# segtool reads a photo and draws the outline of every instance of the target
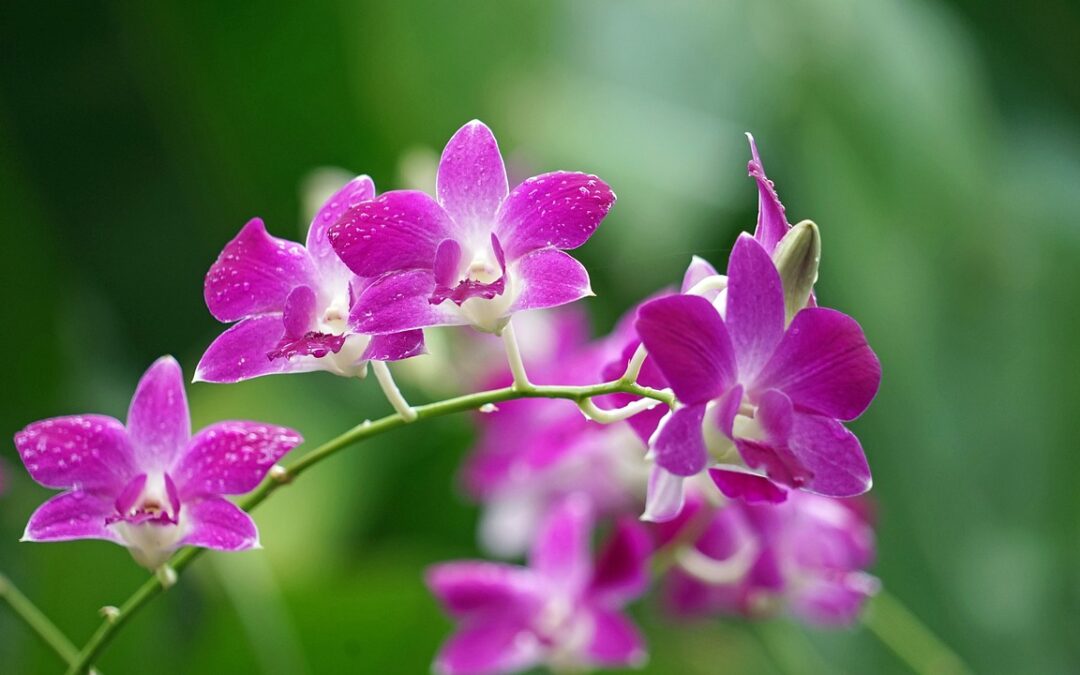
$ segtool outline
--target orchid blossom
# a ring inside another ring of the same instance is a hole
[[[181,368],[170,356],[157,360],[141,379],[130,406],[126,425],[109,416],[79,415],[44,420],[31,424],[15,435],[15,445],[30,476],[44,487],[65,490],[39,507],[31,517],[22,540],[40,542],[79,539],[103,539],[127,546],[138,563],[149,568],[159,568],[176,548],[194,546],[234,551],[260,547],[257,529],[250,516],[222,496],[251,492],[280,458],[301,442],[301,435],[290,429],[256,422],[230,421],[215,423],[192,436]]]

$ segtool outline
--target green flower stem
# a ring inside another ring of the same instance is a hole
[[[862,618],[863,625],[867,628],[914,672],[920,675],[970,675],[971,671],[959,657],[894,596],[882,589],[871,601]]]
[[[76,664],[79,654],[79,650],[45,614],[39,609],[4,575],[0,573],[0,598],[7,602],[17,616],[25,622],[41,639],[48,646],[53,650],[68,664]]]
[[[615,393],[624,393],[654,399],[670,406],[676,403],[673,394],[639,385],[625,379],[589,386],[549,386],[516,384],[508,387],[466,395],[414,408],[418,420],[436,417],[478,409],[485,405],[523,398],[567,399],[579,404],[593,397]],[[260,504],[279,488],[291,482],[306,470],[351,445],[405,425],[407,421],[398,413],[373,421],[365,421],[313,450],[288,466],[276,467],[261,486],[237,503],[248,512]],[[124,625],[146,604],[164,590],[161,579],[172,576],[167,574],[155,574],[150,577],[117,610],[109,615],[79,652],[68,659],[70,666],[67,675],[80,675],[86,672]],[[178,574],[206,549],[187,548],[177,552],[165,566]]]

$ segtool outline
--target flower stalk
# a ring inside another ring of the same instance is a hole
[[[5,575],[0,574],[0,596],[11,608],[16,615],[48,646],[64,661],[69,664],[75,664],[80,651],[49,618],[20,591]]]

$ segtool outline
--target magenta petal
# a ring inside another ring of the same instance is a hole
[[[544,248],[530,252],[512,265],[509,273],[521,290],[510,311],[515,311],[555,307],[570,303],[592,294],[588,273],[580,262],[564,252],[554,248]]]
[[[126,430],[118,420],[100,415],[81,415],[49,419],[33,423],[15,435],[14,442],[21,458],[32,478],[43,486],[56,489],[86,488],[92,490],[114,488],[119,490],[135,472],[133,454]]]
[[[650,580],[648,562],[653,548],[649,534],[640,523],[623,518],[618,521],[610,538],[597,557],[589,594],[606,602],[615,602],[624,603],[641,595],[647,588]]]
[[[812,471],[802,464],[801,459],[795,456],[787,445],[736,438],[735,442],[740,455],[749,467],[764,471],[770,480],[794,488],[804,488],[814,477]]]
[[[318,362],[308,359],[269,358],[268,354],[279,350],[284,332],[282,316],[274,314],[246,319],[229,328],[212,343],[203,356],[196,369],[194,381],[230,383],[270,374],[313,371],[320,368]]]
[[[786,218],[785,211],[778,197],[773,182],[767,178],[753,136],[747,132],[747,137],[751,146],[752,158],[748,165],[748,172],[750,176],[756,179],[759,191],[759,210],[757,223],[754,236],[770,255],[790,227]]]
[[[449,311],[441,306],[430,304],[429,299],[435,289],[435,281],[432,271],[423,269],[414,269],[382,276],[366,288],[357,299],[350,310],[349,325],[355,331],[362,334],[386,334],[439,325],[457,325],[466,323],[459,313]]]
[[[789,443],[790,451],[813,476],[806,486],[807,490],[820,494],[835,497],[850,497],[864,493],[870,489],[872,483],[870,470],[858,438],[836,420],[824,416],[795,413]]]
[[[708,300],[695,296],[680,295],[659,298],[646,303],[639,309],[636,327],[648,351],[680,400],[689,404],[704,403],[723,394],[734,383],[736,371],[731,341],[723,321],[719,314]]]
[[[740,380],[749,383],[769,359],[784,334],[785,304],[781,279],[770,257],[756,240],[745,233],[739,236],[729,259],[725,322],[736,355]]]
[[[194,495],[243,494],[257,487],[271,467],[287,452],[302,442],[302,436],[289,428],[244,421],[224,421],[205,427],[192,440],[184,455],[169,472],[180,488],[181,496],[185,500]]]
[[[295,357],[310,356],[320,359],[332,354],[336,354],[342,350],[346,340],[346,335],[336,335],[312,331],[295,338],[285,337],[276,345],[274,349],[267,353],[267,357],[272,360],[290,360]]]
[[[309,332],[315,322],[317,301],[316,294],[310,286],[298,286],[291,291],[285,302],[283,316],[283,323],[286,337],[293,338],[298,338]]]
[[[489,128],[478,120],[473,120],[459,129],[449,141],[443,151],[437,173],[436,190],[438,201],[460,227],[469,232],[490,231],[494,225],[496,211],[508,194],[508,185],[505,167],[496,139]]]
[[[589,613],[593,624],[593,633],[587,651],[591,663],[603,667],[617,667],[626,666],[633,667],[642,665],[646,657],[643,641],[638,631],[631,621],[617,611],[599,607],[592,607]]]
[[[394,361],[401,360],[426,353],[423,330],[410,330],[397,333],[371,336],[369,343],[360,360]]]
[[[187,535],[177,543],[177,548],[184,546],[195,546],[226,551],[237,551],[260,547],[257,528],[251,517],[237,506],[222,497],[210,496],[184,504],[189,530]]]
[[[164,356],[155,361],[142,377],[130,404],[127,420],[127,430],[132,443],[134,454],[141,468],[146,469],[167,467],[187,443],[190,437],[190,419],[182,372],[178,363],[170,356]]]
[[[487,615],[461,627],[441,648],[433,666],[433,671],[441,675],[492,675],[522,671],[540,664],[542,654],[542,646],[538,639],[528,639],[529,626],[521,617],[513,616],[507,617],[497,613],[492,615]]]
[[[205,302],[212,315],[221,322],[232,322],[246,317],[269,312],[280,311],[290,290],[299,285],[313,285],[315,281],[315,269],[310,256],[300,244],[269,236],[261,219],[250,220],[236,237],[228,243],[206,275],[204,287]]]
[[[713,412],[715,422],[718,428],[729,438],[733,438],[733,432],[734,420],[737,415],[741,405],[744,392],[744,388],[740,385],[736,385],[721,397]]]
[[[737,499],[750,504],[775,504],[784,502],[787,498],[787,492],[767,478],[735,467],[726,468],[714,467],[708,470],[713,481],[724,495],[730,499]]]
[[[530,554],[530,567],[534,569],[543,577],[557,582],[561,589],[582,589],[587,582],[591,573],[590,538],[593,521],[593,513],[590,503],[584,495],[575,493],[570,495],[552,507],[539,531]]]
[[[844,420],[854,419],[864,411],[876,394],[881,378],[880,363],[868,344],[858,322],[839,311],[822,308],[807,308],[797,313],[772,357],[762,370],[755,383],[755,389],[774,388],[783,391],[797,407]]]
[[[437,285],[451,288],[458,284],[459,277],[459,270],[462,250],[460,245],[455,239],[444,239],[437,247],[433,269],[434,277]]]
[[[856,620],[866,601],[880,590],[880,581],[869,574],[857,571],[808,579],[791,600],[791,612],[815,624],[827,626],[841,626],[850,624]]]
[[[496,233],[502,242],[509,260],[514,260],[531,251],[542,248],[573,249],[585,243],[609,211],[615,200],[615,195],[607,184],[594,175],[575,172],[553,172],[529,178],[514,188],[500,208]]]
[[[329,228],[344,216],[347,210],[375,197],[375,187],[371,178],[365,175],[360,175],[348,182],[324,203],[311,222],[306,239],[306,247],[317,267],[324,274],[335,275],[344,267],[331,245],[328,236]]]
[[[673,520],[682,512],[685,501],[684,484],[685,477],[673,474],[659,466],[653,466],[648,480],[645,511],[640,518],[645,521],[661,523]]]
[[[462,561],[445,563],[431,567],[425,575],[426,584],[450,614],[460,617],[472,614],[509,610],[514,607],[521,615],[527,615],[542,606],[545,599],[541,586],[531,571],[518,566],[482,561]]]
[[[705,404],[695,404],[675,410],[668,419],[661,423],[651,447],[656,453],[656,464],[673,474],[686,477],[697,474],[706,467],[708,459],[702,425],[706,408]]]
[[[425,193],[417,191],[392,191],[358,205],[347,212],[329,231],[328,236],[335,251],[348,268],[362,277],[375,277],[387,272],[412,268],[432,269],[438,243],[456,234],[456,227],[443,208]]]
[[[719,274],[715,267],[707,261],[700,257],[695,255],[692,259],[684,274],[683,280],[680,287],[682,293],[686,293],[694,287],[697,283],[710,276],[715,276]],[[715,296],[715,292],[712,297],[705,296],[711,301]]]
[[[106,518],[114,512],[113,500],[106,496],[92,494],[82,491],[74,491],[54,496],[39,507],[31,516],[23,537],[23,541],[61,541],[77,539],[101,539],[121,543],[120,537],[110,528],[106,526]]]

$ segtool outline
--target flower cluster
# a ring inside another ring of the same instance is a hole
[[[623,610],[655,584],[677,615],[736,613],[752,616],[781,609],[815,623],[848,623],[878,585],[865,571],[873,559],[873,532],[857,497],[871,488],[870,470],[858,439],[844,426],[867,409],[880,383],[880,366],[855,319],[819,305],[815,292],[821,245],[818,227],[808,220],[791,226],[752,140],[749,172],[758,185],[759,213],[755,231],[738,236],[723,275],[702,258],[693,258],[679,288],[664,289],[632,309],[606,338],[589,340],[582,315],[569,310],[533,313],[520,345],[512,321],[521,312],[559,307],[593,294],[585,268],[565,251],[584,245],[614,205],[615,195],[606,183],[592,174],[560,171],[534,176],[511,188],[497,142],[488,127],[474,120],[454,134],[441,155],[434,194],[402,189],[377,195],[371,178],[359,175],[331,196],[313,218],[304,245],[273,237],[258,218],[251,221],[225,246],[205,277],[205,303],[215,319],[231,325],[207,349],[195,371],[195,381],[231,383],[265,375],[323,370],[343,377],[365,377],[369,366],[402,421],[421,417],[398,390],[386,364],[426,353],[424,329],[448,325],[471,326],[476,355],[453,354],[456,362],[490,362],[489,334],[500,337],[509,364],[471,377],[495,391],[475,395],[479,438],[461,473],[466,490],[483,505],[480,544],[500,559],[527,556],[527,567],[505,562],[461,561],[432,566],[426,583],[459,626],[435,660],[439,673],[497,673],[547,666],[557,669],[635,666],[645,660],[644,640]],[[167,356],[150,367],[137,388],[125,423],[97,414],[36,421],[17,434],[14,442],[32,479],[60,492],[32,513],[25,540],[105,539],[126,546],[139,564],[159,570],[180,546],[241,550],[259,546],[252,518],[225,496],[250,493],[302,438],[291,429],[253,422],[219,421],[192,435],[180,366]]]

